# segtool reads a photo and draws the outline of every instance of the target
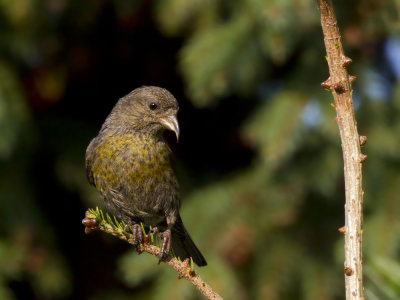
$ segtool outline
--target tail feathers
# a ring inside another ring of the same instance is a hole
[[[176,256],[181,258],[183,260],[191,257],[195,263],[199,266],[206,266],[207,262],[202,254],[196,246],[186,230],[182,222],[177,222],[174,227],[172,231],[172,247],[174,251]]]

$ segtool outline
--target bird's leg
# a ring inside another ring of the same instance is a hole
[[[159,263],[168,256],[169,253],[171,248],[171,230],[169,225],[168,228],[168,229],[161,233],[157,227],[152,227],[152,228],[149,232],[163,239],[163,241],[160,252],[159,257]]]
[[[127,224],[125,227],[125,231],[129,231],[131,227],[132,229],[132,238],[134,243],[135,244],[137,249],[140,242],[143,242],[144,238],[142,230],[140,224],[134,223],[136,224],[130,225],[132,224]]]
[[[171,229],[169,228],[163,232],[159,233],[159,235],[163,240],[163,241],[159,257],[159,263],[168,256],[169,253],[171,248]]]
[[[143,241],[143,233],[140,225],[138,224],[134,224],[132,227],[132,237],[135,243],[136,244]]]
[[[163,239],[163,241],[159,257],[159,264],[163,259],[167,258],[171,248],[171,238],[172,240],[171,234],[171,230],[174,225],[176,221],[176,212],[177,211],[173,210],[166,216],[166,221],[168,228],[163,232],[158,235]]]

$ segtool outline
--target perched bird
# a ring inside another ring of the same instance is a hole
[[[171,245],[176,255],[183,259],[191,257],[197,265],[203,266],[207,264],[205,259],[192,240],[185,228],[179,213],[180,204],[179,185],[170,164],[170,150],[163,137],[163,133],[166,129],[173,131],[179,139],[179,127],[177,119],[178,103],[172,94],[165,89],[157,87],[140,87],[119,100],[103,124],[99,133],[91,142],[86,151],[86,169],[89,182],[98,189],[108,211],[126,223],[132,225],[133,236],[134,240],[143,239],[140,223],[153,227],[153,232],[158,233],[163,240],[160,257],[160,261],[168,255]]]

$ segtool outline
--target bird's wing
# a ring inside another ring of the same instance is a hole
[[[92,167],[95,151],[96,146],[97,148],[98,141],[97,137],[93,139],[92,140],[86,150],[85,160],[86,172],[89,183],[94,186],[95,185],[93,176]]]
[[[126,201],[126,197],[119,191],[115,189],[110,188],[106,194],[103,194],[103,196],[107,202],[111,202],[119,211],[123,211],[125,216],[126,215],[132,217],[133,217],[132,212],[127,202]]]

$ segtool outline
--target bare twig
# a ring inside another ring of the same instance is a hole
[[[145,239],[144,243],[135,244],[130,233],[127,232],[122,229],[121,224],[116,221],[113,222],[107,214],[108,221],[100,217],[100,213],[96,213],[96,211],[92,210],[86,212],[85,219],[81,222],[86,226],[85,233],[89,233],[94,230],[98,229],[121,239],[137,247],[138,254],[146,252],[154,256],[158,259],[160,254],[160,248],[151,244],[150,245],[148,235]],[[169,258],[162,261],[178,272],[178,279],[184,278],[190,282],[206,297],[213,300],[220,300],[224,299],[205,282],[201,278],[193,268],[188,259],[182,262],[175,258]],[[97,212],[101,212],[98,209]]]
[[[344,265],[346,294],[346,299],[363,299],[362,254],[362,203],[363,199],[362,182],[362,162],[368,157],[361,153],[360,143],[365,143],[367,137],[359,137],[355,120],[352,96],[351,84],[357,78],[348,75],[346,68],[351,62],[351,59],[345,56],[343,50],[339,31],[331,0],[317,0],[320,13],[325,45],[327,53],[327,59],[329,67],[330,77],[324,82],[321,85],[325,88],[329,89],[333,94],[337,115],[336,119],[339,127],[344,161],[345,195],[346,195],[345,212],[345,228],[340,231],[345,234],[345,261]]]

